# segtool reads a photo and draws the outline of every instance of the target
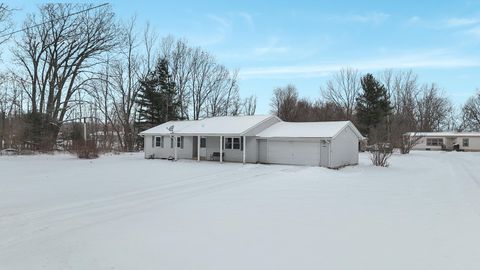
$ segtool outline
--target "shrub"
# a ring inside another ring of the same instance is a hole
[[[388,143],[378,143],[372,146],[370,150],[370,157],[373,165],[376,166],[387,167],[389,166],[388,159],[391,157],[392,153],[392,149]]]
[[[78,158],[85,159],[94,159],[99,157],[98,153],[98,149],[96,145],[96,141],[92,140],[87,140],[86,142],[78,144],[76,147],[76,153],[78,157]]]

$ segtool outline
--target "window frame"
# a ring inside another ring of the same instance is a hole
[[[462,147],[469,147],[469,138],[462,138]]]
[[[178,136],[180,137],[176,137],[177,148],[183,149],[184,147],[184,136]]]
[[[206,148],[206,138],[205,137],[201,137],[200,140],[200,148]]]
[[[224,149],[227,150],[227,149],[230,150],[232,149],[233,143],[233,137],[225,137],[224,140]]]
[[[443,138],[426,138],[426,145],[429,146],[442,146],[443,144]]]
[[[243,151],[243,137],[236,136],[234,137],[224,137],[224,149],[227,150],[238,150]],[[238,143],[237,149],[235,145],[235,144],[236,144],[236,139]],[[228,147],[229,146],[231,147]]]
[[[155,148],[163,148],[163,136],[155,136],[154,139],[154,144]]]
[[[238,137],[233,137],[232,144],[232,149],[235,150],[240,150],[241,148],[241,139]]]

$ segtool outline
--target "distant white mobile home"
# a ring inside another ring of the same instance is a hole
[[[422,150],[435,150],[476,151],[480,151],[480,132],[415,132],[417,133],[412,132],[405,134],[411,137],[411,139],[415,141],[415,146],[411,149]]]
[[[284,164],[320,166],[334,168],[358,164],[358,143],[363,137],[353,124],[348,121],[316,122],[284,122],[274,115],[257,115],[255,116],[233,116],[215,117],[192,121],[170,121],[140,133],[144,138],[145,158],[212,160],[249,163]]]

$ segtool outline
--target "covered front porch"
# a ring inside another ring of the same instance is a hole
[[[247,163],[247,136],[229,135],[216,135],[194,136],[186,134],[182,136],[181,134],[175,134],[176,141],[179,142],[186,139],[192,142],[191,147],[192,159],[199,161],[203,160],[210,161],[218,161],[221,163],[225,161],[230,162],[238,162]],[[174,155],[176,161],[179,157],[177,149],[175,149]],[[177,143],[175,147],[180,147],[181,143]]]

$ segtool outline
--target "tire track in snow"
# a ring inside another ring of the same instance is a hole
[[[21,221],[15,220],[9,224],[1,224],[9,227],[14,226],[18,232],[14,234],[8,239],[3,239],[0,245],[0,249],[4,249],[21,244],[37,237],[43,237],[51,235],[55,235],[97,224],[142,213],[167,201],[172,203],[222,190],[237,185],[249,183],[257,180],[262,176],[267,174],[267,172],[261,173],[246,177],[242,174],[242,170],[236,170],[232,173],[230,169],[215,174],[207,174],[183,179],[182,184],[175,184],[147,190],[143,191],[130,192],[125,195],[115,196],[111,198],[61,208],[50,211],[46,210],[41,213],[24,217]],[[213,178],[198,182],[198,181],[206,177]],[[23,237],[18,237],[20,233]],[[231,172],[225,174],[226,171]]]
[[[478,216],[480,216],[480,165],[472,163],[470,159],[465,158],[465,153],[454,153],[455,155],[450,156],[448,162],[451,171],[455,179],[462,180],[462,185],[463,187],[461,191],[466,197],[465,203],[468,203]],[[474,173],[472,169],[477,169],[478,173]]]

